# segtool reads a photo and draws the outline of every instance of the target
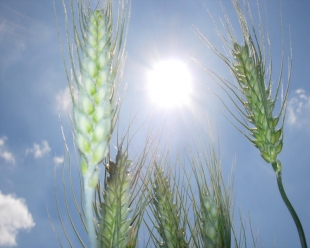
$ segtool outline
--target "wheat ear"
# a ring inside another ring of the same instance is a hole
[[[282,81],[283,57],[283,49],[282,52],[282,59],[280,75],[274,98],[272,98],[272,66],[271,61],[268,70],[266,67],[265,43],[263,34],[262,25],[260,25],[259,36],[258,38],[248,2],[244,1],[251,20],[252,29],[251,32],[245,16],[237,0],[232,0],[235,9],[239,20],[243,38],[243,43],[240,44],[235,37],[231,24],[226,14],[225,17],[229,40],[225,39],[219,30],[218,30],[224,42],[230,50],[233,57],[232,60],[219,52],[199,31],[198,34],[207,45],[228,65],[236,79],[238,85],[237,89],[231,84],[217,76],[224,84],[227,88],[225,90],[232,100],[234,95],[243,106],[244,110],[233,100],[239,111],[244,119],[240,120],[234,115],[237,121],[245,127],[251,134],[252,138],[244,134],[259,150],[261,155],[266,162],[271,164],[276,174],[278,186],[281,196],[292,216],[295,222],[299,235],[302,248],[307,247],[306,240],[301,223],[293,207],[287,197],[282,184],[282,167],[281,162],[276,158],[282,149],[283,143],[283,132],[286,104],[290,79],[291,63],[289,66],[289,71],[288,86],[282,103],[278,115],[273,114],[279,91]],[[282,122],[279,128],[277,128],[280,119]],[[248,124],[249,121],[254,127]]]
[[[230,202],[227,202],[227,196],[222,195],[222,188],[215,188],[211,191],[201,180],[197,181],[198,177],[196,180],[198,184],[200,206],[199,210],[195,205],[194,210],[196,221],[197,226],[201,236],[201,240],[203,247],[208,248],[206,247],[214,248],[223,247],[227,248],[231,246],[231,235]],[[211,195],[212,191],[213,191],[214,196]]]
[[[232,193],[232,177],[230,184],[226,184],[223,179],[221,162],[218,158],[215,148],[213,139],[208,138],[208,140],[211,144],[207,147],[203,144],[205,143],[200,137],[201,152],[196,145],[196,151],[190,150],[190,162],[198,188],[199,204],[197,200],[193,200],[193,204],[196,226],[199,232],[201,246],[213,248],[223,247],[227,248],[231,247],[231,240],[232,218],[230,213],[233,212]]]
[[[216,248],[219,247],[219,228],[218,224],[219,224],[218,208],[216,203],[212,197],[205,192],[200,195],[201,207],[200,220],[201,224],[200,228],[203,242],[204,242],[204,247]]]
[[[98,183],[100,170],[98,166],[108,154],[110,140],[115,123],[117,119],[117,113],[118,109],[114,104],[115,95],[123,69],[125,40],[124,32],[126,31],[125,25],[128,15],[128,1],[118,0],[118,19],[116,29],[113,29],[112,10],[113,0],[106,0],[102,9],[90,10],[90,1],[85,4],[84,0],[77,0],[78,10],[79,25],[77,25],[75,20],[76,16],[73,1],[70,0],[70,4],[73,21],[73,29],[75,46],[72,47],[69,39],[69,35],[66,6],[63,0],[63,4],[66,17],[67,39],[72,70],[72,79],[70,79],[66,63],[64,58],[64,64],[70,89],[73,106],[73,114],[75,133],[75,140],[81,156],[81,169],[83,177],[84,193],[84,204],[86,223],[91,248],[97,247],[96,234],[93,217],[93,207],[92,203],[96,187]],[[75,99],[73,82],[75,82],[77,87],[77,99]],[[80,77],[78,74],[75,63],[76,59],[79,65]],[[74,50],[77,55],[77,59],[74,58]],[[115,34],[113,38],[113,31]]]
[[[151,208],[156,221],[155,226],[160,236],[161,236],[162,242],[157,241],[161,247],[170,248],[178,247],[179,248],[184,248],[189,246],[185,239],[185,233],[184,228],[181,223],[181,213],[183,205],[179,207],[179,204],[183,204],[180,201],[174,202],[174,196],[178,191],[176,187],[170,188],[170,177],[164,175],[164,171],[157,165],[155,165],[154,170],[153,198],[152,201]]]
[[[115,163],[110,160],[109,164],[107,166],[108,176],[105,181],[103,197],[104,200],[101,204],[100,208],[101,216],[98,231],[99,247],[127,247],[128,240],[130,232],[130,225],[131,221],[129,217],[131,200],[132,175],[130,172],[131,162],[128,158],[127,153],[123,151],[119,147]]]
[[[109,48],[111,34],[107,29],[107,24],[102,11],[96,10],[90,14],[88,22],[88,32],[86,38],[86,45],[84,49],[84,55],[81,74],[82,78],[78,90],[78,102],[74,104],[74,121],[76,132],[76,142],[81,154],[81,165],[84,182],[85,206],[88,233],[91,243],[91,247],[97,247],[96,241],[95,230],[93,220],[92,201],[99,178],[99,170],[98,166],[108,154],[109,142],[112,131],[113,107],[110,101],[113,85],[109,82],[111,62],[111,57],[109,49],[104,49],[105,47]]]

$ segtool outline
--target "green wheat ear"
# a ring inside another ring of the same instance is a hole
[[[231,214],[233,211],[232,193],[233,189],[232,185],[233,177],[230,178],[231,182],[227,185],[223,180],[221,163],[215,150],[213,139],[207,138],[210,143],[206,148],[203,141],[200,139],[201,152],[195,144],[196,150],[190,150],[190,162],[194,175],[198,190],[196,194],[192,193],[194,199],[197,194],[199,200],[192,200],[195,219],[195,226],[198,231],[199,247],[213,248],[227,248],[231,247],[232,235],[232,218]],[[235,243],[235,247],[241,247],[236,242]]]
[[[239,44],[227,16],[225,18],[227,22],[229,41],[220,33],[220,35],[232,54],[232,59],[219,52],[202,34],[198,32],[199,37],[226,63],[235,77],[237,83],[237,87],[217,76],[228,89],[224,89],[230,97],[240,113],[243,119],[240,119],[233,114],[234,118],[249,131],[252,137],[244,134],[260,151],[261,155],[267,163],[271,163],[276,171],[277,155],[281,152],[283,145],[283,129],[285,114],[285,110],[288,93],[288,86],[278,114],[274,116],[274,110],[282,80],[283,60],[282,62],[279,81],[278,81],[274,97],[272,99],[272,71],[271,65],[267,69],[266,64],[264,38],[262,35],[259,41],[254,27],[254,23],[252,23],[254,39],[249,29],[246,18],[239,6],[238,0],[232,0],[238,16],[243,38],[243,42]],[[280,120],[282,120],[280,127],[277,128]],[[242,107],[238,106],[238,101],[241,103]],[[237,101],[232,99],[235,95]],[[262,29],[259,34],[262,34]],[[225,105],[230,112],[229,108]]]
[[[163,241],[157,241],[157,243],[160,247],[171,248],[177,247],[182,248],[188,247],[185,237],[185,228],[182,224],[181,219],[183,207],[184,207],[182,202],[184,199],[174,201],[178,191],[177,187],[170,187],[170,178],[168,175],[164,175],[164,171],[158,165],[154,165],[154,173],[153,194],[151,204],[151,209],[153,214],[155,218],[155,226],[162,240]]]
[[[115,93],[117,91],[123,68],[124,62],[124,58],[126,23],[129,13],[129,6],[127,0],[118,0],[118,18],[115,30],[112,15],[112,10],[113,0],[104,1],[104,6],[100,9],[90,10],[90,0],[85,4],[84,0],[77,0],[79,24],[76,24],[73,0],[70,0],[70,4],[73,21],[74,42],[74,46],[70,45],[68,25],[67,26],[67,39],[72,70],[73,80],[70,79],[65,60],[64,63],[72,99],[73,105],[73,114],[75,133],[75,140],[81,156],[81,169],[84,183],[85,205],[85,213],[87,230],[90,242],[90,246],[93,248],[97,247],[96,235],[93,217],[92,203],[96,187],[98,183],[100,170],[99,165],[107,155],[109,150],[109,144],[115,123],[117,119],[118,108],[115,104]],[[77,90],[77,100],[73,94],[74,88],[73,82],[75,82]],[[67,21],[66,6],[63,0],[63,4]],[[79,71],[76,68],[75,63],[76,59],[78,63]],[[74,50],[77,56],[74,60]],[[98,0],[97,8],[100,3]]]
[[[236,61],[231,68],[240,86],[240,91],[246,98],[247,102],[243,101],[243,105],[246,111],[246,116],[250,122],[254,125],[254,128],[249,128],[254,139],[251,140],[256,147],[260,150],[262,156],[267,163],[276,164],[277,160],[277,155],[281,152],[283,144],[283,122],[279,129],[276,128],[278,124],[281,114],[274,116],[273,115],[276,99],[277,98],[271,99],[271,82],[266,87],[265,82],[265,68],[263,60],[261,56],[261,50],[257,52],[251,37],[249,37],[244,41],[244,45],[239,45],[238,43],[234,43],[234,49],[232,53]],[[281,112],[284,109],[286,98],[281,107]]]
[[[282,83],[283,57],[284,52],[282,43],[282,60],[279,80],[277,84],[274,98],[272,98],[272,62],[270,53],[270,64],[268,69],[266,65],[265,42],[263,34],[261,19],[260,24],[259,37],[257,34],[248,2],[244,1],[248,13],[251,21],[252,30],[251,31],[247,22],[245,14],[243,13],[237,0],[232,0],[235,9],[239,20],[243,38],[243,42],[238,42],[235,35],[226,13],[225,16],[228,38],[227,40],[215,24],[223,41],[230,51],[233,58],[228,57],[219,52],[198,30],[198,35],[208,47],[222,59],[230,69],[237,82],[237,87],[231,84],[217,75],[215,76],[227,87],[222,89],[224,89],[237,108],[242,117],[242,120],[233,114],[234,118],[249,131],[252,137],[243,133],[259,150],[261,155],[266,162],[271,164],[276,174],[280,193],[294,220],[298,230],[302,247],[307,247],[305,238],[302,226],[296,213],[285,193],[282,183],[282,178],[281,174],[282,170],[281,162],[277,158],[283,147],[283,130],[288,92],[290,82],[291,62],[289,66],[288,86],[278,114],[274,114],[275,105],[277,100],[280,87]],[[225,105],[229,112],[232,113],[227,105]],[[238,101],[241,103],[242,107],[238,106]],[[277,129],[280,119],[281,121],[280,125]],[[235,96],[238,100],[233,100]]]
[[[219,247],[219,221],[218,208],[216,203],[213,198],[205,193],[200,195],[201,207],[200,219],[201,225],[201,233],[204,244],[204,247],[212,247],[216,248]]]
[[[110,161],[107,167],[108,175],[105,182],[103,193],[103,198],[104,200],[99,207],[101,215],[98,231],[99,247],[127,247],[129,241],[131,228],[130,230],[131,219],[129,218],[130,206],[132,200],[132,196],[131,192],[133,175],[130,172],[131,162],[128,158],[127,153],[123,151],[119,147],[115,163]]]

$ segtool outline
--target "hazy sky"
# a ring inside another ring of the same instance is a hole
[[[167,122],[163,137],[163,143],[168,142],[173,150],[182,150],[192,141],[191,136],[197,127],[193,117],[196,116],[199,130],[208,132],[207,115],[219,139],[224,175],[228,174],[235,160],[235,203],[236,211],[240,208],[245,216],[250,215],[253,231],[258,234],[259,244],[263,247],[299,247],[299,239],[294,223],[279,194],[274,173],[270,165],[261,158],[257,149],[231,125],[221,112],[226,113],[225,109],[213,92],[227,100],[223,92],[216,84],[191,58],[197,59],[204,65],[230,80],[230,74],[227,68],[199,39],[194,32],[197,28],[222,50],[222,45],[206,9],[210,10],[215,20],[219,22],[223,16],[218,0],[133,0],[127,46],[128,53],[122,82],[128,84],[128,89],[121,113],[120,121],[120,130],[125,127],[130,117],[130,113],[139,113],[134,122],[134,128],[138,127],[153,113],[153,122],[143,125],[135,140],[136,144],[131,149],[133,153],[144,139],[144,134],[149,127],[160,128]],[[58,232],[62,232],[55,207],[53,171],[55,167],[58,175],[59,202],[63,206],[61,174],[61,163],[64,152],[64,145],[60,126],[62,121],[70,145],[70,130],[67,119],[70,109],[66,79],[60,52],[52,0],[0,0],[0,247],[59,247],[46,212],[47,207]],[[310,149],[310,47],[310,0],[282,0],[283,25],[285,46],[283,83],[287,84],[287,71],[289,52],[289,40],[291,36],[293,55],[293,67],[284,133],[284,148],[279,157],[282,162],[284,187],[302,222],[306,237],[310,243]],[[146,91],[147,74],[157,62],[175,58],[186,64],[191,74],[193,90],[190,105],[168,111],[162,109],[152,104]],[[275,82],[278,78],[281,59],[281,32],[280,1],[276,0],[259,1],[261,9],[264,13],[264,2],[267,2],[268,27],[273,56],[273,78]],[[65,40],[64,18],[63,8],[60,0],[55,0],[61,35]],[[223,5],[231,19],[237,33],[238,27],[230,0],[222,0]],[[64,206],[61,212],[73,244],[77,244],[74,234],[70,227]],[[255,1],[250,1],[256,21],[257,15]],[[78,180],[75,176],[72,183],[78,186]],[[75,209],[72,200],[69,207]],[[79,218],[74,213],[72,218]],[[63,233],[60,238],[65,241]]]

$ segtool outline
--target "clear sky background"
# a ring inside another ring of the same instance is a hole
[[[197,28],[216,45],[221,48],[222,44],[208,15],[206,8],[208,8],[216,21],[223,17],[218,0],[133,0],[127,47],[128,53],[122,82],[129,86],[120,117],[120,131],[128,122],[130,112],[139,113],[134,122],[134,129],[139,127],[143,121],[153,114],[152,122],[144,125],[135,139],[136,144],[131,149],[133,153],[140,146],[149,127],[160,128],[166,120],[167,124],[163,137],[163,143],[168,142],[173,150],[183,150],[191,141],[196,129],[194,118],[196,116],[199,130],[208,132],[207,115],[219,139],[224,175],[227,176],[235,160],[235,209],[241,209],[246,218],[250,214],[253,231],[258,234],[259,244],[263,247],[299,247],[299,239],[294,223],[279,194],[274,173],[270,165],[264,162],[257,149],[230,124],[220,111],[225,112],[225,108],[211,91],[227,99],[216,83],[190,58],[195,58],[205,66],[217,72],[226,79],[231,79],[228,69],[210,50],[206,48],[193,31]],[[64,152],[64,146],[60,125],[59,114],[70,143],[70,130],[67,119],[70,108],[66,79],[60,53],[52,0],[0,0],[0,247],[59,247],[52,229],[46,211],[47,206],[57,230],[61,233],[61,227],[55,208],[55,201],[53,189],[53,174],[55,166],[58,176],[57,187],[61,189],[61,163]],[[287,83],[287,64],[289,53],[289,31],[291,35],[293,55],[293,67],[287,113],[285,124],[284,148],[279,157],[283,166],[283,181],[287,194],[295,208],[303,225],[306,237],[310,243],[310,104],[310,35],[310,0],[282,0],[283,25],[285,45],[285,66],[283,82]],[[177,59],[187,64],[192,76],[193,91],[190,105],[168,111],[155,106],[150,100],[146,88],[147,74],[157,62],[168,59]],[[268,0],[266,5],[274,64],[273,69],[274,81],[278,79],[281,57],[281,37],[280,0]],[[60,34],[65,38],[63,7],[60,0],[55,0],[60,26]],[[234,26],[238,30],[234,11],[230,0],[221,0]],[[61,212],[73,244],[77,244],[73,233],[69,226],[64,207]],[[256,16],[255,1],[250,1],[254,16]],[[260,6],[264,11],[264,1],[259,0]],[[75,176],[72,183],[78,186],[78,180]],[[63,206],[63,199],[58,200]]]

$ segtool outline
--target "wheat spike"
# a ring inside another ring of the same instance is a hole
[[[109,148],[109,142],[112,131],[113,109],[110,99],[111,98],[113,85],[110,80],[111,74],[111,50],[110,52],[111,38],[110,21],[103,11],[95,10],[88,15],[87,32],[83,49],[83,58],[81,70],[81,81],[78,86],[78,101],[73,106],[76,135],[76,142],[81,155],[81,165],[84,182],[85,202],[85,207],[88,231],[91,244],[91,247],[97,247],[96,237],[94,237],[94,228],[92,208],[92,201],[99,178],[99,164],[107,156]]]
[[[210,138],[211,145],[207,147],[202,143],[201,144],[202,151],[191,151],[191,166],[193,170],[195,180],[197,184],[199,200],[200,204],[194,202],[193,206],[195,218],[195,225],[199,233],[200,239],[200,246],[213,248],[222,247],[228,248],[231,247],[231,238],[232,220],[231,211],[233,211],[233,206],[231,194],[232,194],[232,184],[228,185],[224,182],[222,174],[222,166],[214,147],[213,140]]]
[[[200,217],[201,225],[201,234],[203,239],[204,245],[204,247],[212,247],[216,248],[220,246],[218,244],[219,238],[218,217],[218,213],[217,206],[215,202],[212,197],[208,195],[205,195],[201,197],[201,213]]]
[[[108,167],[107,165],[108,176],[105,183],[104,192],[103,196],[104,200],[101,205],[101,221],[99,224],[99,231],[100,247],[127,247],[127,243],[130,242],[130,220],[129,216],[130,210],[130,206],[132,199],[131,189],[132,183],[132,176],[130,172],[131,161],[128,158],[127,154],[119,148],[115,163],[110,161]]]
[[[181,216],[180,214],[181,206],[179,206],[173,202],[174,198],[174,194],[170,188],[169,177],[164,175],[164,171],[159,167],[155,165],[154,171],[153,202],[152,200],[153,208],[153,213],[157,224],[156,228],[163,241],[160,246],[167,248],[171,248],[175,247],[182,248],[189,247],[185,239],[185,234],[183,228],[180,228],[181,224]]]
[[[80,164],[83,177],[86,225],[91,248],[97,247],[96,233],[94,224],[93,209],[92,203],[96,187],[98,183],[100,170],[99,165],[107,155],[109,150],[109,144],[115,123],[117,119],[118,107],[115,103],[115,92],[117,91],[124,64],[125,35],[126,31],[126,22],[129,15],[129,6],[127,0],[118,0],[118,15],[115,29],[113,23],[112,11],[113,1],[109,0],[104,1],[103,7],[99,8],[100,1],[98,0],[97,9],[92,10],[90,0],[86,3],[82,0],[77,0],[78,12],[78,25],[76,21],[76,15],[73,0],[70,0],[70,4],[73,21],[74,45],[70,43],[68,25],[66,26],[67,32],[67,40],[72,70],[72,78],[70,79],[66,63],[63,55],[64,64],[72,100],[73,104],[73,115],[75,134],[75,140],[81,156],[81,160]],[[74,94],[74,87],[73,83],[75,83],[77,92],[77,99]],[[67,12],[65,4],[63,0],[63,4],[67,22]],[[79,72],[77,68],[76,62],[78,62]],[[77,58],[73,57],[77,54]]]
[[[242,103],[247,113],[247,118],[255,127],[250,129],[251,132],[254,138],[252,141],[255,146],[260,150],[262,156],[266,161],[268,163],[274,164],[277,160],[277,155],[281,152],[283,144],[283,125],[278,129],[276,129],[279,121],[279,116],[273,116],[276,99],[271,99],[271,85],[265,85],[265,68],[264,63],[261,57],[257,52],[252,40],[250,37],[246,40],[244,45],[239,45],[238,43],[234,43],[234,49],[232,52],[233,56],[236,61],[233,65],[232,70],[240,87],[240,90],[245,97],[247,101]]]

